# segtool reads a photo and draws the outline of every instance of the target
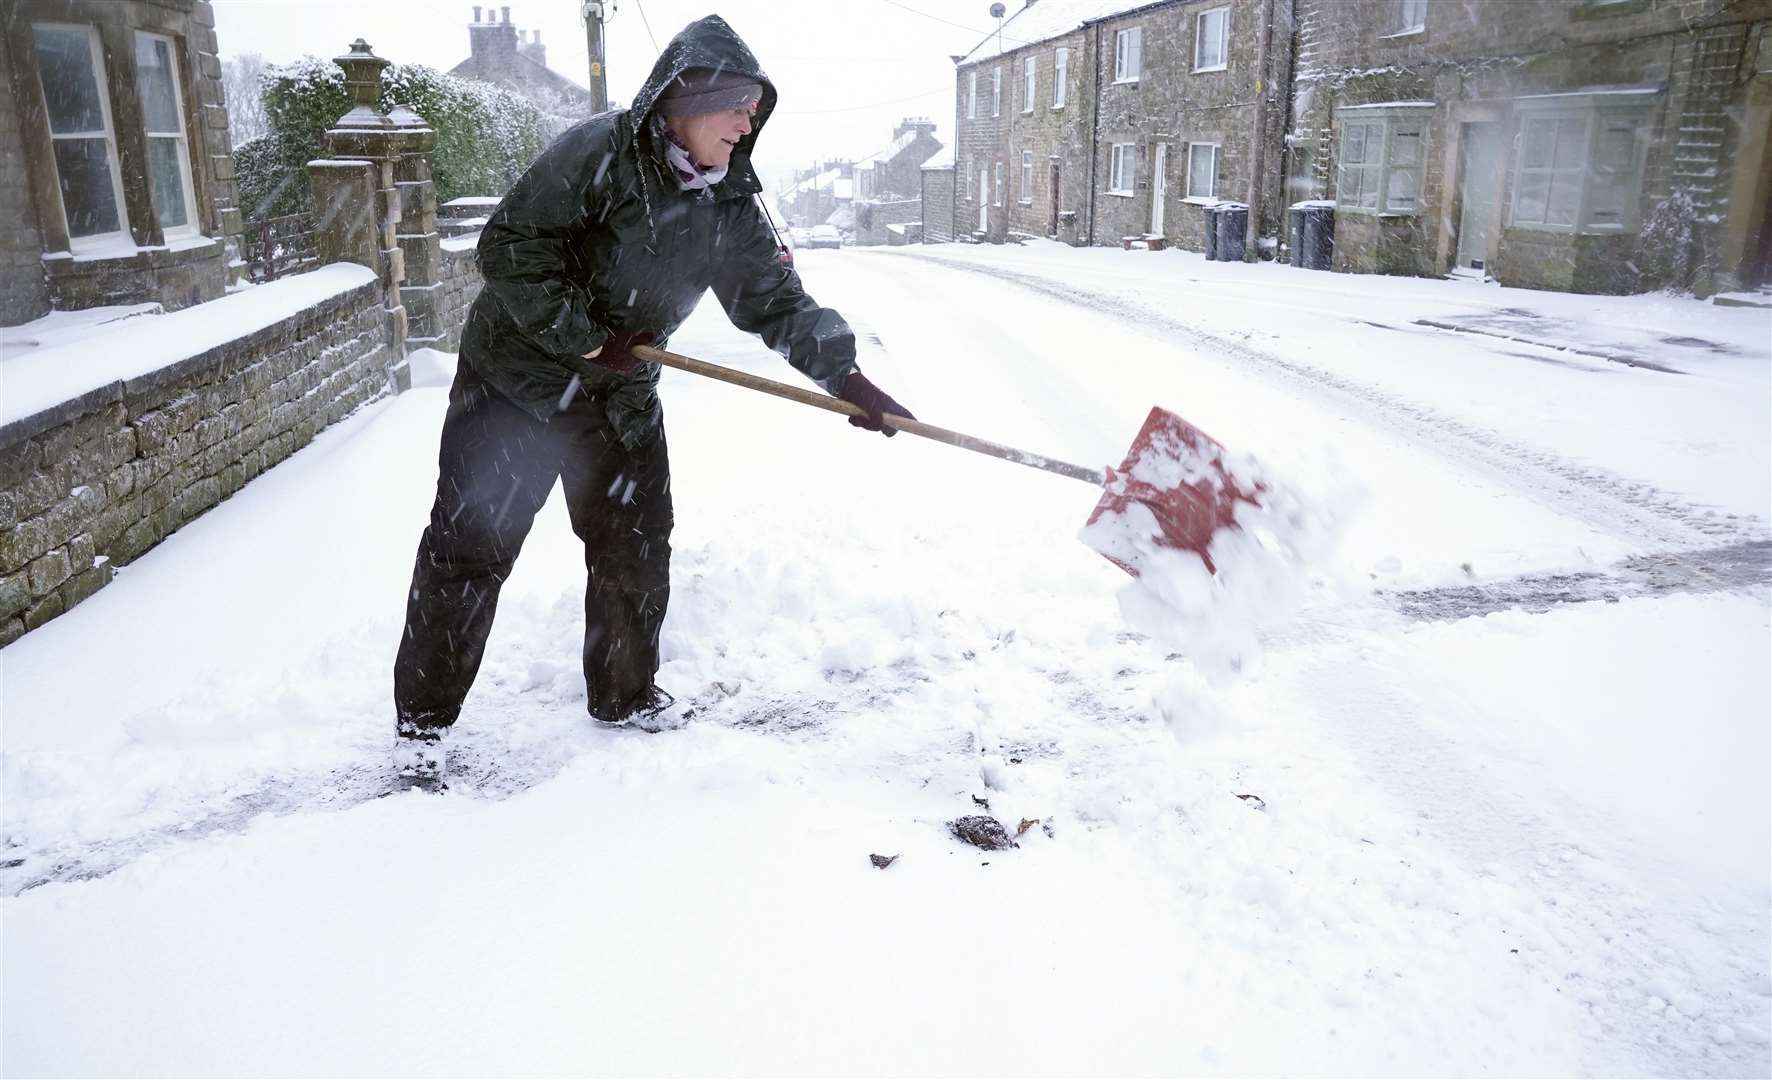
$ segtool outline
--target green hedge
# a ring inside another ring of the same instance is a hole
[[[432,168],[439,203],[467,195],[501,195],[548,143],[548,124],[542,112],[527,99],[487,83],[454,77],[424,66],[394,64],[383,71],[380,107],[384,112],[401,103],[418,113],[437,132]],[[342,70],[334,63],[309,57],[290,65],[269,68],[260,82],[270,134],[242,144],[234,153],[244,217],[249,221],[313,208],[305,162],[325,156],[323,133],[351,108]]]

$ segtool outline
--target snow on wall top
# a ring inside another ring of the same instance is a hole
[[[999,31],[994,30],[959,62],[963,64],[994,58],[1019,49],[1070,33],[1087,23],[1153,5],[1154,0],[1039,0],[1022,8],[1004,21]]]
[[[63,346],[43,348],[0,362],[0,379],[4,379],[4,394],[0,396],[0,445],[16,436],[13,426],[90,394],[154,372],[291,317],[326,300],[378,280],[374,272],[360,265],[339,263],[258,286],[173,313],[123,320],[114,332],[94,334]]]

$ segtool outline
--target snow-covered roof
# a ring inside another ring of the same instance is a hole
[[[855,162],[857,168],[869,167],[873,165],[890,161],[916,141],[917,131],[907,131],[897,137],[885,148]]]
[[[839,178],[832,185],[834,197],[838,199],[851,199],[853,195],[853,180],[845,178]]]
[[[841,170],[837,168],[832,168],[800,181],[782,193],[783,197],[791,197],[807,191],[817,190],[830,187],[841,181]]]
[[[1432,101],[1411,100],[1409,101],[1397,101],[1370,103],[1359,105],[1341,107],[1335,111],[1340,112],[1362,110],[1397,109],[1408,108],[1436,108],[1436,102]]]
[[[924,162],[921,168],[926,171],[934,170],[951,169],[955,168],[956,156],[954,150],[950,147],[944,147],[928,160]]]
[[[1075,31],[1084,24],[1153,5],[1153,0],[1039,0],[1023,7],[1005,20],[999,30],[994,30],[959,62],[964,64],[992,58]]]

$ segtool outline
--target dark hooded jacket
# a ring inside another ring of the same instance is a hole
[[[751,162],[752,150],[776,103],[777,92],[746,45],[722,19],[711,15],[687,27],[668,44],[630,108],[602,114],[567,130],[522,175],[489,219],[477,247],[484,287],[472,306],[462,335],[461,358],[505,396],[543,421],[555,413],[577,387],[606,401],[610,419],[629,446],[647,442],[662,421],[656,391],[660,368],[649,363],[624,376],[582,358],[613,333],[651,331],[661,344],[685,321],[708,288],[713,290],[734,325],[759,337],[827,391],[835,394],[854,365],[854,336],[842,318],[807,296],[795,271],[780,264],[777,241],[754,197],[762,189]],[[751,132],[735,147],[725,178],[705,192],[682,192],[670,171],[652,106],[670,81],[693,67],[742,72],[763,87]]]

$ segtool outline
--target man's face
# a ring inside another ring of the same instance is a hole
[[[739,140],[751,132],[755,106],[691,116],[666,118],[669,126],[685,144],[693,161],[704,168],[716,168],[728,165],[732,152]]]

